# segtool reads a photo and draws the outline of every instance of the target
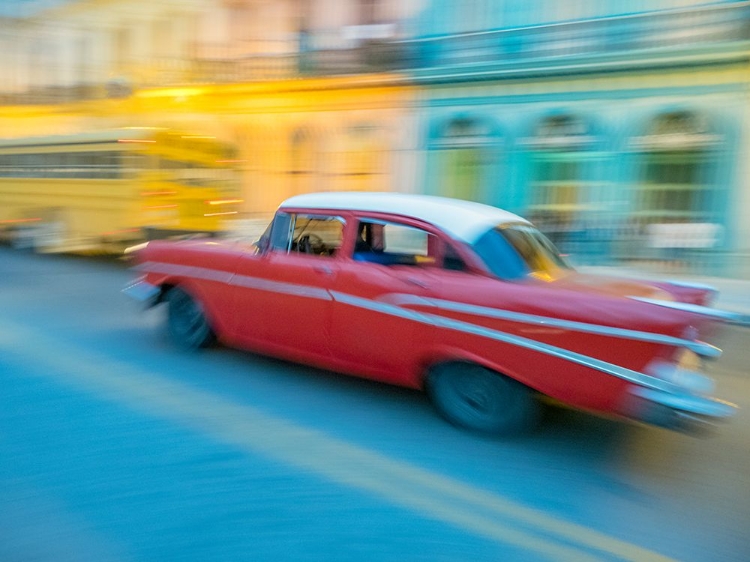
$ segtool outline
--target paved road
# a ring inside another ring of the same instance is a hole
[[[747,561],[750,557],[750,418],[745,410],[710,439],[698,439],[656,429],[630,426],[565,410],[553,411],[541,431],[524,439],[500,440],[477,437],[442,422],[421,394],[221,348],[193,355],[179,352],[164,338],[159,310],[144,313],[118,293],[131,275],[120,263],[18,253],[0,249],[0,561],[335,561],[626,560]],[[721,337],[726,356],[712,367],[719,393],[741,404],[750,404],[748,373],[750,330],[733,328]]]

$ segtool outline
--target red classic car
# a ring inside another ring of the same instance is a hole
[[[535,425],[544,396],[574,407],[682,430],[698,428],[733,415],[734,405],[709,397],[713,381],[699,372],[702,359],[719,357],[721,351],[698,337],[721,314],[708,307],[715,292],[703,286],[638,281],[587,275],[574,271],[533,225],[520,217],[491,206],[439,197],[388,193],[318,193],[292,197],[280,206],[270,226],[256,244],[212,240],[154,241],[135,252],[140,277],[124,292],[151,305],[166,302],[168,331],[175,342],[190,349],[205,346],[218,338],[221,343],[341,372],[427,391],[438,411],[455,424],[483,432],[512,433]]]

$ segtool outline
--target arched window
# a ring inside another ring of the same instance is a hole
[[[531,166],[527,212],[532,220],[564,251],[570,232],[584,227],[599,218],[591,215],[597,213],[596,202],[602,198],[596,191],[599,185],[592,180],[589,167],[594,139],[583,120],[574,115],[565,114],[548,117],[540,121],[532,137],[526,141],[531,150]]]
[[[715,156],[715,149],[720,137],[710,132],[705,117],[693,112],[681,111],[661,115],[654,120],[645,135],[635,139],[634,146],[640,154],[641,174],[636,190],[634,218],[638,224],[644,225],[658,223],[692,223],[709,221],[714,207],[714,187],[708,177],[708,169]]]
[[[493,141],[490,129],[486,123],[471,118],[457,118],[447,124],[438,143],[440,165],[438,171],[438,193],[445,196],[481,202],[485,197],[484,188],[495,154],[491,145]]]

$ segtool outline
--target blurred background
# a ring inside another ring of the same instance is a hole
[[[0,243],[45,255],[0,247],[0,541],[0,561],[264,561],[665,560],[746,562],[750,551],[749,350],[746,327],[728,327],[713,340],[726,354],[705,368],[717,382],[717,395],[741,405],[736,418],[705,440],[554,408],[544,429],[524,439],[499,441],[461,431],[438,418],[422,394],[220,347],[203,354],[185,354],[164,337],[162,309],[144,313],[116,295],[134,277],[122,260],[78,259],[77,254],[115,254],[143,240],[174,235],[259,236],[279,202],[295,194],[324,190],[393,191],[442,195],[488,203],[530,218],[581,268],[706,281],[720,289],[718,306],[750,315],[750,42],[750,1],[634,0],[0,0]],[[328,337],[323,328],[313,327],[310,336]]]
[[[489,203],[531,218],[574,262],[583,265],[621,265],[693,274],[750,279],[750,169],[750,2],[682,0],[572,0],[568,2],[484,0],[5,0],[0,8],[0,230],[8,243],[54,251],[114,248],[160,232],[257,232],[280,202],[295,193],[326,190],[389,190],[444,195]]]

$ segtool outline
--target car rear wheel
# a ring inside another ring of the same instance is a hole
[[[170,338],[179,346],[186,349],[196,349],[208,346],[214,341],[215,337],[200,303],[179,287],[175,287],[168,292],[166,298],[168,306],[167,326]]]
[[[428,393],[437,410],[449,421],[458,426],[483,433],[505,435],[520,433],[532,429],[539,422],[541,406],[532,390],[516,381],[472,363],[447,363],[432,368],[427,381]]]

